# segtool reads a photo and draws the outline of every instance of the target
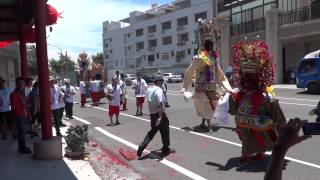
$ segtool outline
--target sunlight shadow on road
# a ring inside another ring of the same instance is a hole
[[[268,166],[268,164],[271,159],[271,157],[267,155],[263,161],[253,161],[249,164],[243,164],[245,165],[240,164],[240,157],[238,157],[230,158],[226,164],[224,165],[219,164],[214,162],[206,162],[205,164],[210,166],[217,167],[217,170],[222,171],[228,171],[234,168],[236,168],[236,171],[239,172],[251,172],[255,173],[260,172],[265,172]],[[284,170],[287,165],[289,161],[285,159]]]

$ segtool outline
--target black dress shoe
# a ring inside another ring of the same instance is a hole
[[[137,156],[140,157],[141,157],[143,152],[144,148],[143,149],[140,145],[137,151]]]
[[[170,148],[166,150],[162,150],[162,155],[165,156],[169,155],[171,153],[176,153],[176,150],[171,148]]]
[[[28,154],[32,153],[31,149],[27,147],[21,149],[19,149],[19,152],[22,154]]]

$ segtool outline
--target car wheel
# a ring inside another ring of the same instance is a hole
[[[308,84],[307,87],[308,91],[313,94],[320,94],[320,84],[317,82],[312,82]]]

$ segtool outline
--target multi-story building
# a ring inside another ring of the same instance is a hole
[[[221,29],[221,42],[220,44],[223,69],[230,65],[232,54],[232,45],[237,38],[242,38],[246,37],[249,39],[259,37],[268,43],[271,54],[275,57],[276,62],[276,83],[280,83],[285,82],[287,75],[289,71],[297,69],[301,58],[308,53],[320,49],[320,0],[217,0],[214,9],[217,9],[217,16]]]
[[[21,69],[19,61],[20,58],[19,55],[19,44],[17,43],[11,43],[10,45],[4,48],[0,48],[0,77],[4,79],[7,87],[9,87],[14,88],[16,84],[15,85],[15,80],[18,75],[19,77],[20,67]]]
[[[107,21],[103,23],[103,45],[105,65],[109,75],[118,70],[125,73],[134,73],[137,71],[151,71],[174,72],[184,72],[190,63],[194,55],[198,50],[198,43],[196,34],[197,26],[197,20],[200,18],[209,18],[213,17],[213,0],[176,0],[174,2],[160,6],[154,3],[151,9],[144,12],[137,11],[131,12],[128,18],[123,19],[118,22],[111,22]]]

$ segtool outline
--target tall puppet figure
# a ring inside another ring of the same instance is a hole
[[[235,115],[236,129],[240,139],[242,142],[242,152],[241,163],[248,163],[251,159],[259,160],[263,160],[263,153],[272,149],[274,142],[276,141],[279,127],[286,122],[286,120],[277,100],[271,98],[271,96],[267,93],[266,88],[271,85],[274,78],[274,60],[269,54],[267,45],[257,38],[256,40],[250,41],[245,40],[236,42],[234,46],[233,63],[234,77],[235,85],[241,90],[237,93],[234,93],[230,105],[230,112]]]
[[[195,108],[198,116],[202,117],[202,122],[200,126],[203,128],[206,128],[205,122],[207,122],[207,127],[210,131],[211,125],[211,119],[213,115],[218,100],[224,91],[230,92],[232,90],[230,85],[227,79],[223,73],[217,61],[216,44],[215,44],[218,37],[218,30],[215,22],[211,20],[205,20],[199,19],[198,23],[198,38],[200,41],[199,54],[193,57],[193,59],[190,65],[186,70],[181,91],[184,92],[189,88],[193,81],[193,77],[195,78],[194,82],[195,86],[194,101]]]

